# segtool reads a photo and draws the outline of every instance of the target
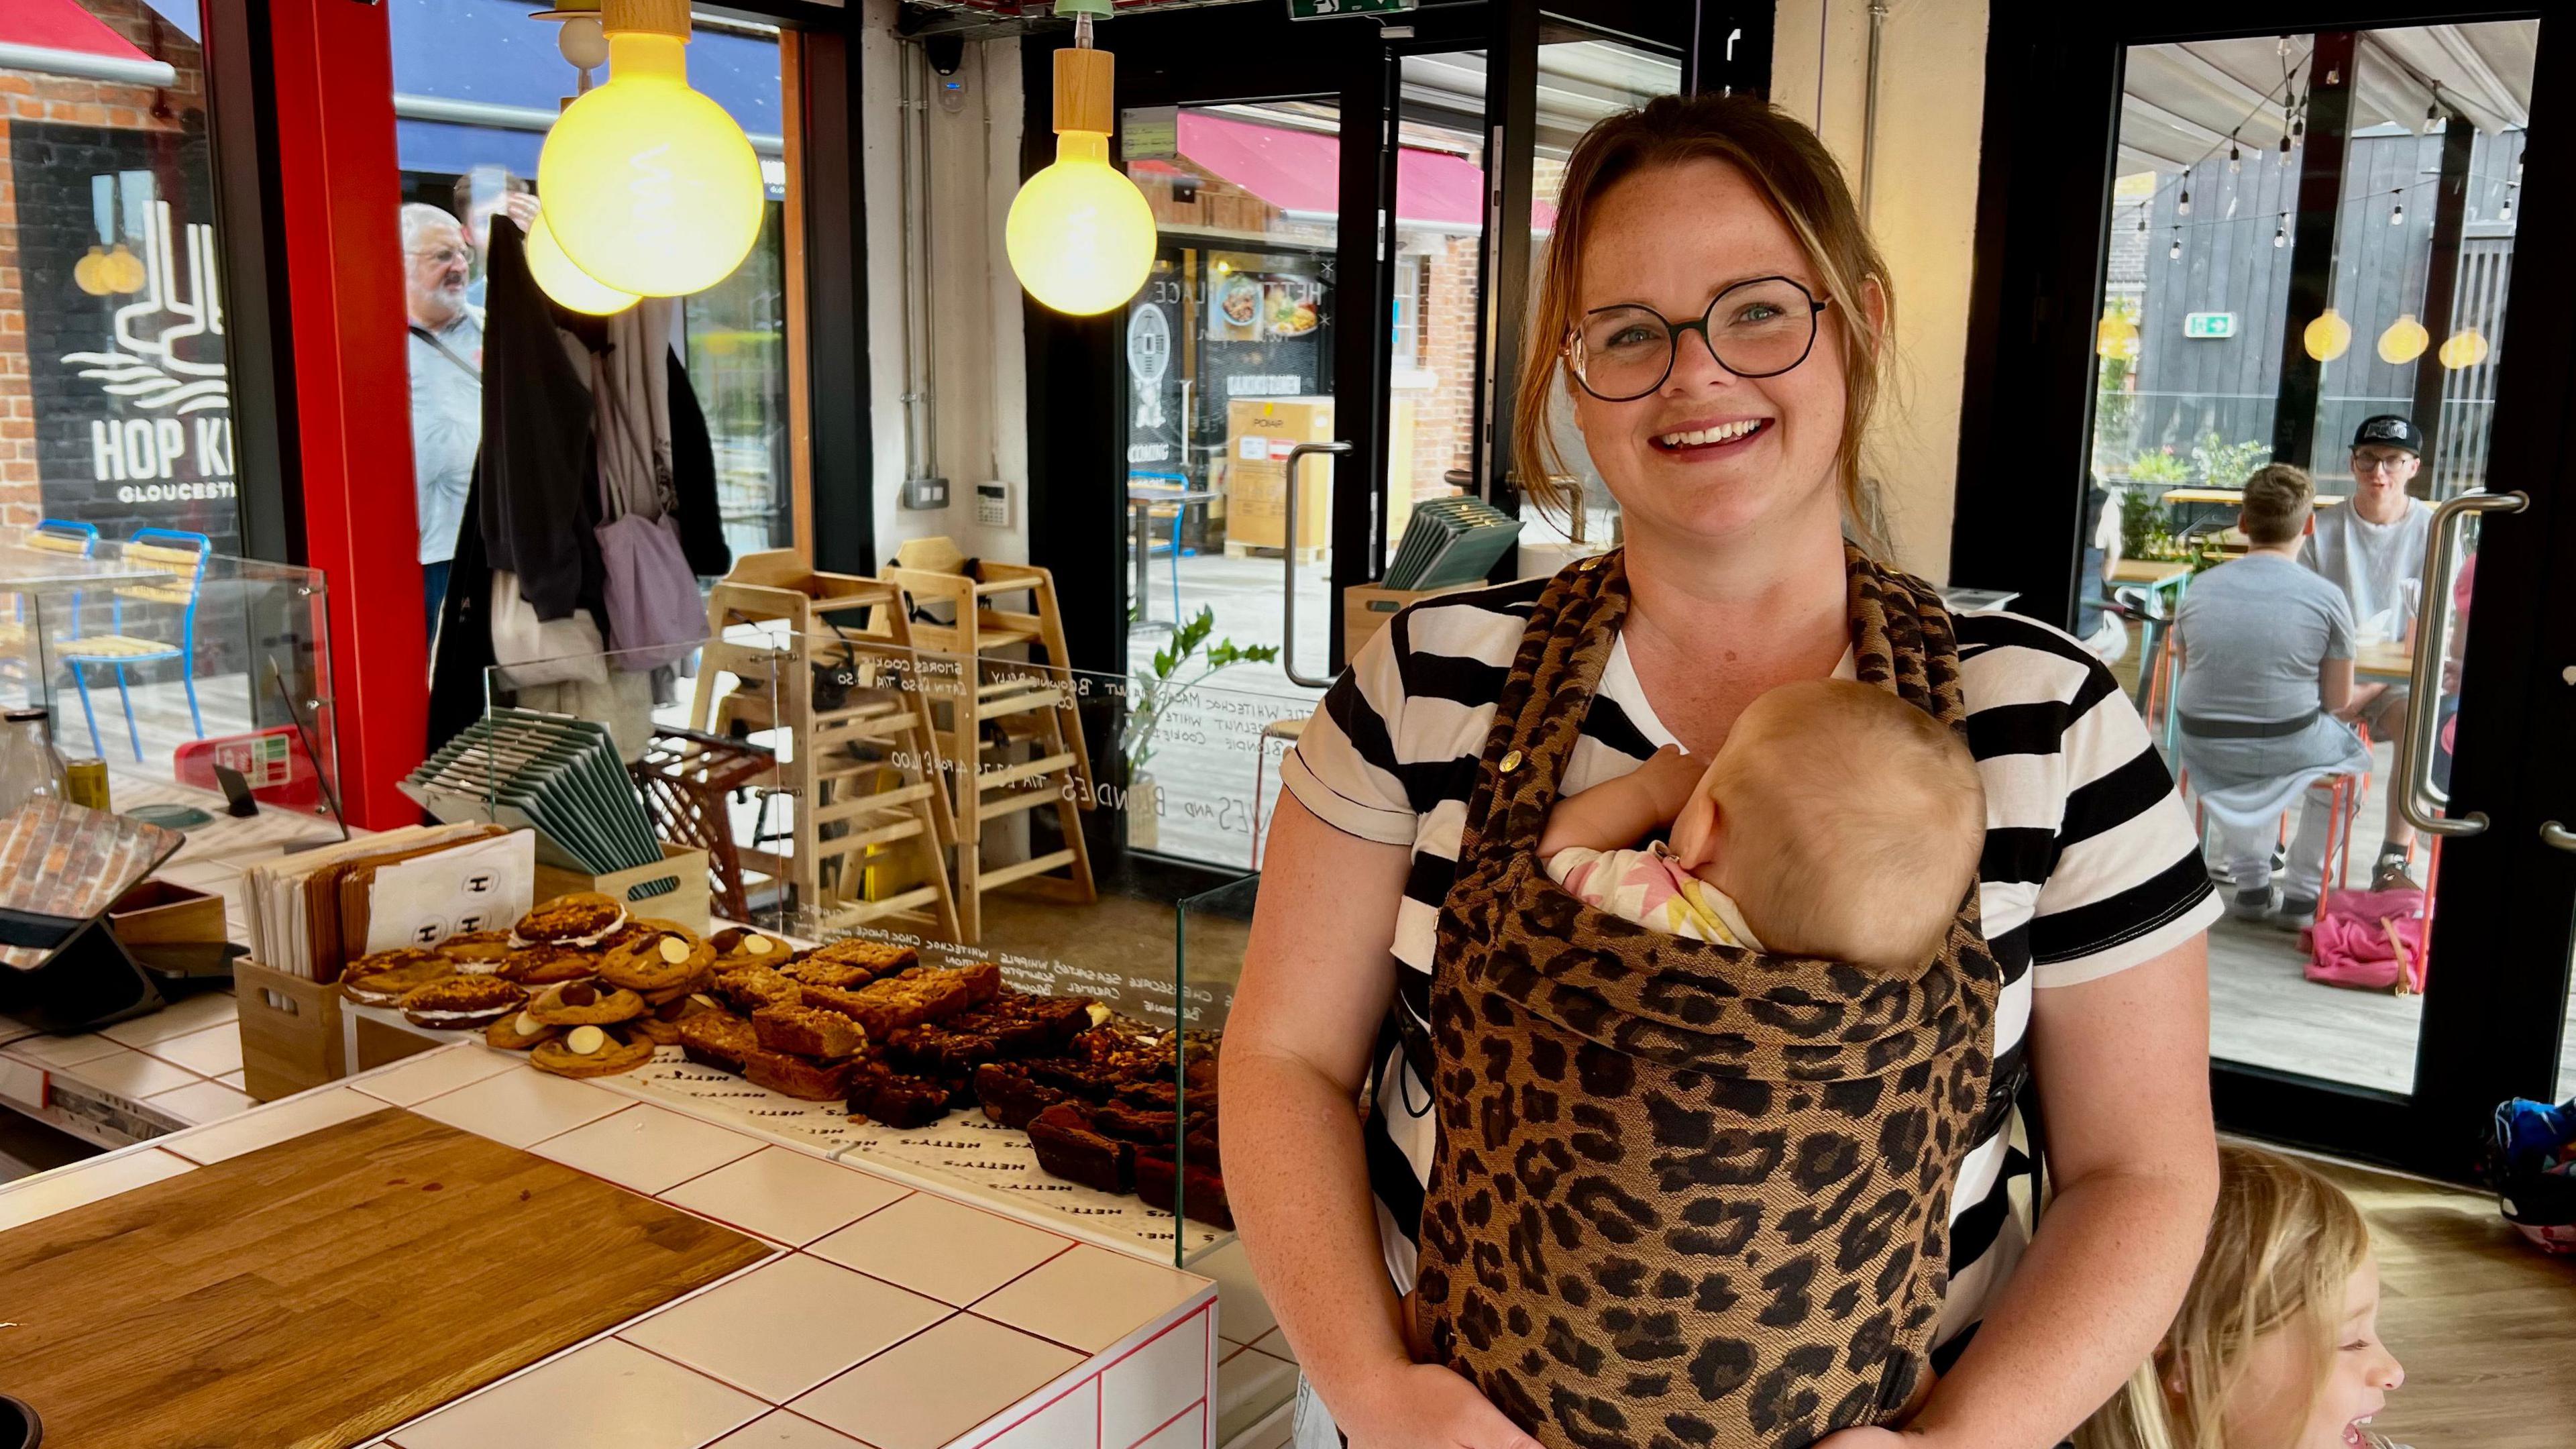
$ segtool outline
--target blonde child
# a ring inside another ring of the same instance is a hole
[[[2220,1196],[2196,1278],[2164,1341],[2123,1391],[2077,1432],[2080,1449],[2396,1449],[2368,1427],[2405,1373],[2376,1331],[2379,1283],[2365,1224],[2349,1199],[2319,1174],[2287,1158],[2248,1147],[2222,1145]]]

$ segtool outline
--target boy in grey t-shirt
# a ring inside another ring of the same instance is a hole
[[[2369,756],[2348,722],[2356,628],[2344,592],[2297,561],[2313,508],[2313,486],[2304,472],[2278,463],[2256,471],[2246,482],[2240,524],[2251,545],[2245,557],[2216,567],[2192,582],[2176,622],[2181,668],[2175,692],[2180,753],[2195,790],[2261,794],[2261,785],[2278,782],[2286,799],[2297,777],[2369,769]],[[2305,788],[2282,885],[2272,883],[2273,826],[2268,818],[2235,821],[2225,810],[2210,810],[2236,890],[2230,913],[2296,930],[2315,913],[2332,826],[2330,801],[2322,789]]]

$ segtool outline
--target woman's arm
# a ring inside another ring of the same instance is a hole
[[[1872,1429],[1833,1436],[1818,1449],[1860,1449],[1874,1443],[1914,1445],[1923,1440],[1964,1449],[2041,1449],[2056,1444],[2122,1385],[2164,1335],[2198,1265],[2215,1196],[2217,1169],[2209,1093],[2205,936],[2138,965],[2088,982],[2038,990],[2027,1042],[2046,1124],[2049,1173],[2054,1188],[2037,1233],[1961,1358],[1900,1437]]]
[[[1333,829],[1284,791],[1269,834],[1249,948],[1227,1027],[1220,1068],[1229,1136],[1261,1147],[1238,1154],[1227,1180],[1229,1200],[1260,1284],[1302,1366],[1355,1449],[1538,1449],[1464,1379],[1442,1367],[1411,1363],[1401,1329],[1400,1308],[1383,1263],[1355,1104],[1392,990],[1390,943],[1411,855],[1406,848],[1362,840]]]

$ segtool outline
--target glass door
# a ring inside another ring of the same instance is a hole
[[[2457,1173],[2480,1115],[2502,1097],[2576,1081],[2561,1055],[2569,875],[2524,809],[2550,760],[2526,588],[2565,566],[2546,519],[2556,459],[2523,461],[2507,440],[2537,391],[2562,383],[2564,362],[2512,344],[2533,329],[2515,265],[2533,225],[2522,192],[2542,20],[2527,19],[2126,45],[2090,357],[2094,386],[2074,632],[2134,696],[2201,829],[2203,868],[2229,909],[2209,935],[2212,1058],[2225,1126]],[[2523,935],[2555,943],[2539,953],[2501,949]]]

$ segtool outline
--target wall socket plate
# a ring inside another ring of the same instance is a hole
[[[900,508],[907,510],[936,510],[948,508],[950,500],[949,480],[943,477],[922,477],[905,480],[899,498]]]

